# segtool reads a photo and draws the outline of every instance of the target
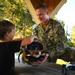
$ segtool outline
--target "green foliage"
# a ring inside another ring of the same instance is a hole
[[[73,26],[71,35],[72,35],[71,41],[74,45],[75,48],[75,26]]]
[[[74,45],[72,41],[71,42],[72,37],[71,39],[71,34],[69,34],[66,30],[65,37],[65,43],[71,47],[74,47]]]
[[[22,0],[0,0],[0,20],[4,19],[8,19],[15,24],[16,28],[16,36],[22,37],[31,35],[32,33],[32,27],[35,23],[32,18],[29,12],[29,10],[28,10],[26,5],[24,1]],[[19,34],[20,34],[20,35],[19,36]]]

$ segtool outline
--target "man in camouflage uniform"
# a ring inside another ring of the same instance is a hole
[[[38,25],[37,26],[34,30],[33,33],[34,34],[38,36],[39,40],[43,43],[45,48],[44,49],[44,50],[49,52],[50,56],[50,61],[55,62],[57,58],[60,58],[67,61],[71,60],[74,56],[75,52],[74,54],[73,50],[71,50],[71,48],[66,44],[65,43],[65,33],[64,29],[58,21],[52,19],[48,16],[48,12],[47,7],[43,4],[39,5],[38,5],[35,10],[36,10],[36,14],[41,23]]]

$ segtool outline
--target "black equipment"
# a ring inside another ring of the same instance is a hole
[[[29,44],[26,46],[22,47],[21,51],[20,52],[18,58],[19,63],[20,62],[19,57],[22,53],[22,62],[25,63],[30,64],[28,65],[36,66],[40,64],[34,64],[34,62],[36,62],[38,60],[42,61],[44,58],[45,53],[43,49],[43,45],[38,39],[34,39],[34,41],[30,44]]]
[[[62,74],[65,75],[75,75],[75,64],[65,64],[67,65],[62,65]]]

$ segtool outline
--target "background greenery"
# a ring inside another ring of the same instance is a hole
[[[15,32],[17,38],[18,37],[24,37],[28,36],[32,34],[32,27],[35,23],[32,18],[29,12],[29,10],[28,10],[26,5],[24,1],[22,0],[0,0],[0,20],[3,19],[7,19],[14,23],[16,27],[16,34]],[[19,33],[19,34],[18,35],[18,33]]]
[[[33,20],[33,19],[26,5],[24,0],[0,0],[0,20],[5,19],[7,19],[14,23],[14,24],[16,27],[15,38],[18,37],[26,37],[30,35],[32,35],[33,27],[35,23]],[[72,32],[72,34],[68,34],[68,33],[67,31],[65,35],[66,37],[66,43],[70,46],[75,46],[75,27],[74,25]],[[61,22],[64,27],[65,24],[62,20]],[[67,39],[67,36],[71,36],[71,38],[69,39]],[[55,16],[54,18],[56,19]]]

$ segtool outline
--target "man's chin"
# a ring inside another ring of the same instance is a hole
[[[40,21],[40,23],[45,23],[42,21]]]

